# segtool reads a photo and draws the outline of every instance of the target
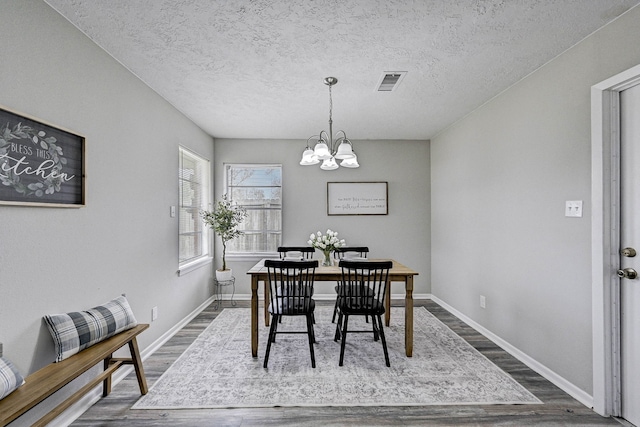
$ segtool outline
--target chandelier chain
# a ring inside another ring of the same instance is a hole
[[[329,111],[330,115],[329,120],[331,124],[332,120],[332,85],[329,85],[329,98],[330,96]]]

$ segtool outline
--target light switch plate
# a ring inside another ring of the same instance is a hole
[[[565,210],[565,216],[568,217],[582,217],[582,206],[583,202],[581,200],[579,201],[566,201]]]
[[[170,206],[170,217],[172,217],[172,218],[176,216],[176,206]]]

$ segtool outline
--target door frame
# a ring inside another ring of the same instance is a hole
[[[640,83],[640,64],[591,87],[592,181],[592,322],[593,346],[593,410],[604,416],[621,416],[620,360],[620,308],[619,279],[616,274],[620,264],[619,253],[620,203],[620,117],[619,100],[620,92]]]

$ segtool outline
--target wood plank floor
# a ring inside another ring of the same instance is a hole
[[[621,426],[614,419],[601,417],[574,399],[514,358],[431,300],[417,300],[415,305],[425,307],[453,330],[543,401],[544,405],[475,405],[400,407],[378,407],[260,408],[180,410],[130,410],[140,396],[135,374],[131,374],[114,388],[110,396],[103,398],[71,425],[76,427],[89,426],[218,426],[222,427],[273,426],[494,426]],[[210,306],[144,362],[148,382],[150,387],[220,312]],[[241,300],[237,307],[248,307],[249,303]]]

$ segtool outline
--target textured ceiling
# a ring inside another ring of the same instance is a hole
[[[636,0],[250,0],[44,0],[90,38],[213,137],[225,138],[291,138],[304,140],[323,129],[328,130],[329,98],[322,78],[335,75],[340,81],[333,89],[333,131],[344,129],[351,139],[428,139],[640,2]],[[408,71],[400,86],[393,92],[381,93],[374,90],[384,71]]]

